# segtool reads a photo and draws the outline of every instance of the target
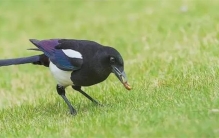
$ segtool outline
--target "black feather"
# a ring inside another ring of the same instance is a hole
[[[30,48],[26,50],[40,51],[42,51],[40,49],[36,48]]]
[[[15,65],[22,64],[31,63],[39,61],[40,56],[38,55],[34,56],[21,58],[11,59],[4,59],[0,60],[0,66],[4,66]]]

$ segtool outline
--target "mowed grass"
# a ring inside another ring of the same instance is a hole
[[[95,138],[109,137],[149,138],[162,137],[202,138],[219,137],[219,22],[218,7],[219,1],[198,0],[194,1],[166,0],[119,1],[0,1],[0,59],[27,56],[39,53],[25,49],[34,47],[27,39],[32,38],[42,39],[53,38],[70,38],[94,40],[102,44],[114,47],[122,54],[125,62],[125,71],[134,90],[128,92],[113,74],[106,81],[97,85],[83,89],[105,106],[99,107],[94,105],[80,94],[69,87],[66,92],[68,97],[78,112],[78,116],[71,116],[66,105],[55,89],[56,83],[48,69],[41,66],[25,65],[4,67],[0,67],[0,137],[54,137],[76,137],[80,138],[85,137]]]

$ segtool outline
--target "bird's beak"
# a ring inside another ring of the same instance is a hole
[[[127,90],[131,90],[132,89],[130,85],[128,84],[126,75],[124,71],[121,72],[117,67],[113,66],[112,65],[112,70],[113,72],[116,76],[121,82]]]

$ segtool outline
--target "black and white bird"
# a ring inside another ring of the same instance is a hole
[[[115,49],[111,47],[102,45],[93,41],[86,40],[64,39],[55,39],[43,40],[29,39],[37,48],[33,48],[28,50],[35,50],[43,52],[43,54],[29,57],[10,59],[6,59],[0,60],[0,66],[5,66],[21,64],[32,63],[36,65],[43,65],[49,68],[57,83],[56,89],[58,93],[64,100],[68,106],[72,115],[76,115],[76,111],[71,104],[65,95],[65,88],[68,86],[72,86],[72,88],[82,94],[94,103],[98,104],[98,102],[90,96],[84,92],[81,88],[83,86],[90,86],[101,82],[105,80],[110,74],[110,73],[114,73],[121,82],[125,87],[126,89],[130,90],[131,88],[127,81],[126,75],[124,71],[124,62],[122,57],[119,52]]]

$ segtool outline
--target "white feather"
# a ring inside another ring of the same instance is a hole
[[[70,78],[71,76],[72,71],[64,71],[56,67],[56,65],[54,65],[50,60],[49,68],[50,66],[50,70],[52,74],[56,80],[59,86],[60,85],[64,87],[66,87],[70,85],[73,85],[73,83]]]
[[[78,58],[82,59],[82,55],[78,52],[74,50],[70,49],[62,49],[62,50],[65,54],[66,55],[71,58]]]

